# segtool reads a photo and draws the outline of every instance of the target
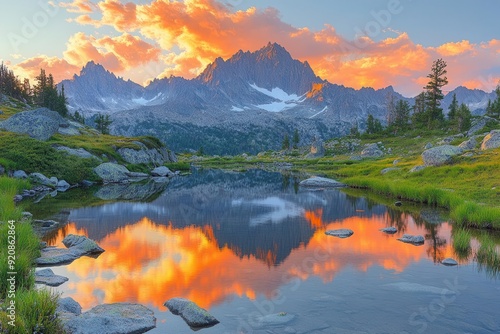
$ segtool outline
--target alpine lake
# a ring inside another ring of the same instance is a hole
[[[205,334],[281,333],[500,333],[500,269],[487,261],[478,261],[476,254],[483,239],[492,240],[500,250],[500,235],[487,231],[471,231],[470,249],[458,252],[453,245],[455,229],[445,213],[437,209],[404,202],[397,208],[391,200],[351,189],[307,189],[299,186],[300,178],[292,174],[254,170],[240,172],[194,169],[190,175],[174,178],[168,183],[151,182],[135,185],[118,185],[71,190],[54,198],[47,197],[27,208],[36,218],[53,219],[65,223],[57,228],[45,232],[43,239],[50,245],[61,247],[65,236],[71,234],[84,235],[96,241],[106,251],[96,258],[82,257],[68,265],[51,267],[55,274],[68,277],[69,281],[54,289],[64,297],[73,297],[86,311],[99,304],[125,302],[142,304],[155,312],[157,327],[148,333],[190,333],[194,331],[180,317],[171,313],[163,304],[171,298],[180,297],[193,301],[220,321],[219,325],[199,330]],[[399,241],[403,234],[422,235],[425,243],[417,246]],[[351,229],[355,234],[344,239],[324,234],[331,229]],[[448,257],[458,261],[458,266],[447,266],[440,263]],[[394,226],[398,232],[390,235],[379,230]]]

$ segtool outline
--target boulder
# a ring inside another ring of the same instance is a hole
[[[16,170],[18,171],[14,171],[13,176],[14,178],[19,179],[27,179],[28,177],[28,176],[25,171],[20,170]]]
[[[319,158],[324,157],[325,153],[324,145],[322,141],[320,140],[315,139],[311,145],[310,150],[310,151],[306,156],[306,158]]]
[[[133,164],[146,164],[161,165],[165,163],[170,161],[168,153],[165,148],[149,148],[142,142],[135,141],[133,142],[139,149],[129,148],[121,148],[116,151],[127,162]]]
[[[40,173],[31,173],[29,176],[30,180],[31,180],[36,183],[46,186],[54,188],[57,186],[57,179],[50,179],[44,175]]]
[[[79,303],[74,300],[74,299],[70,297],[67,297],[63,298],[59,298],[58,303],[58,305],[56,311],[58,313],[68,313],[72,314],[76,316],[80,315],[81,313],[82,308]]]
[[[381,171],[381,174],[384,175],[388,173],[393,171],[400,170],[400,168],[394,167],[389,167],[391,168],[386,168]]]
[[[102,160],[98,157],[92,154],[86,150],[82,148],[75,149],[64,146],[56,146],[55,149],[66,152],[67,154],[82,158],[92,158],[100,161]]]
[[[427,143],[424,147],[425,150],[431,149],[433,147],[432,143]]]
[[[105,251],[99,246],[98,246],[96,242],[84,236],[81,236],[70,234],[63,239],[62,243],[71,251],[78,256],[88,255],[93,254],[99,254]]]
[[[477,141],[476,141],[475,137],[473,137],[461,143],[458,147],[463,149],[464,150],[471,150],[475,149],[476,145],[477,145]]]
[[[446,164],[451,162],[452,158],[453,157],[462,153],[463,149],[455,146],[447,145],[438,146],[425,151],[422,154],[423,161],[425,166],[438,166]]]
[[[33,138],[43,141],[47,140],[56,133],[57,133],[60,126],[67,126],[67,121],[55,111],[50,110],[46,108],[39,108],[34,110],[21,112],[14,115],[0,124],[0,127],[8,131],[22,134],[26,134]]]
[[[152,170],[151,173],[152,176],[167,177],[171,177],[175,175],[168,167],[164,166],[160,166]]]
[[[489,134],[485,136],[481,145],[481,150],[485,150],[492,149],[500,147],[500,130],[494,130],[489,133]]]
[[[63,180],[58,181],[58,182],[56,187],[57,191],[64,192],[70,188],[70,184],[67,181]]]
[[[473,122],[471,127],[467,133],[468,138],[469,137],[475,134],[480,131],[489,123],[498,123],[498,121],[497,120],[487,116],[483,116],[483,117]]]
[[[255,319],[256,321],[255,327],[259,328],[262,327],[272,327],[283,326],[289,323],[295,319],[295,315],[283,312],[280,313],[264,315],[266,316],[260,316]]]
[[[410,234],[404,234],[402,238],[396,239],[405,243],[409,243],[415,245],[420,245],[424,244],[425,240],[423,236],[417,235],[419,236],[408,235]]]
[[[36,272],[35,273],[35,283],[44,284],[48,286],[55,287],[59,286],[69,280],[68,279],[68,278],[63,276],[57,275],[50,269],[44,269]]]
[[[397,228],[393,227],[385,227],[387,228],[383,228],[379,230],[381,231],[388,234],[394,234],[398,232]]]
[[[411,173],[418,172],[426,168],[427,167],[423,165],[420,165],[416,166],[411,169],[410,170],[409,172]]]
[[[40,250],[41,256],[34,261],[39,266],[54,266],[59,265],[68,264],[72,262],[79,257],[75,253],[68,249],[52,247],[48,247]]]
[[[182,298],[172,298],[163,304],[175,315],[180,315],[189,326],[194,328],[209,327],[213,326],[219,323],[219,321],[204,309],[201,308],[193,302]]]
[[[347,238],[353,235],[354,233],[352,230],[348,229],[338,229],[336,230],[327,230],[325,233],[326,235],[333,236],[341,238]]]
[[[303,187],[318,188],[333,188],[346,187],[346,185],[342,183],[332,179],[321,177],[312,177],[307,179],[300,182],[299,185]]]
[[[104,183],[117,183],[126,181],[130,178],[126,175],[131,172],[124,166],[113,163],[104,163],[94,168],[94,172],[101,178]]]
[[[144,333],[156,327],[156,319],[153,311],[139,304],[125,303],[116,303],[114,304],[107,304],[99,305],[80,315],[71,317],[68,319],[63,320],[63,327],[67,333],[76,334],[135,334]]]
[[[443,260],[442,259],[441,263],[446,266],[454,266],[458,265],[458,262],[455,260],[451,258],[447,258]]]
[[[360,156],[362,158],[377,158],[383,156],[384,154],[380,149],[378,144],[376,143],[372,143],[374,144],[369,144],[361,151]]]

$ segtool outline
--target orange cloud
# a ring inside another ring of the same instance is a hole
[[[41,69],[45,69],[47,73],[52,74],[56,83],[62,80],[73,76],[80,68],[69,63],[66,60],[55,57],[37,56],[26,60],[22,62],[15,65],[12,69],[21,77],[28,78],[33,81],[35,77],[39,75]]]
[[[63,2],[59,3],[59,6],[66,9],[68,12],[73,13],[91,13],[95,10],[95,6],[91,1],[87,0],[73,0],[73,2],[67,3]]]
[[[499,63],[500,40],[493,40],[475,45],[466,40],[447,43],[437,47],[427,47],[415,44],[407,34],[393,31],[395,37],[375,41],[366,36],[362,36],[355,40],[348,40],[338,34],[333,26],[327,25],[316,31],[303,27],[298,28],[282,21],[279,12],[274,8],[260,9],[254,7],[238,11],[215,0],[196,0],[175,1],[151,0],[142,4],[126,3],[116,0],[105,0],[95,3],[85,0],[75,0],[63,5],[68,11],[82,14],[72,20],[77,23],[101,28],[105,26],[111,27],[123,35],[117,37],[107,36],[99,39],[79,33],[71,37],[63,59],[73,66],[81,67],[90,59],[102,64],[108,69],[126,77],[131,77],[140,82],[144,82],[156,76],[176,75],[191,78],[199,74],[217,57],[228,58],[239,50],[257,50],[271,40],[280,43],[296,58],[309,63],[317,75],[332,82],[356,88],[367,86],[382,88],[392,84],[399,91],[409,96],[418,94],[422,88],[421,80],[416,78],[425,78],[434,60],[443,56],[448,63],[449,90],[464,83],[488,81],[479,76],[490,75],[489,70]],[[143,70],[150,62],[153,71]],[[495,86],[483,85],[482,89],[489,90]],[[155,42],[158,47],[149,44],[146,40]],[[137,75],[143,72],[143,78]]]
[[[472,43],[471,45],[469,41],[465,40],[464,40],[460,42],[453,42],[447,43],[442,45],[437,48],[437,52],[442,56],[447,57],[460,55],[466,52],[475,50],[474,49],[474,45]]]
[[[142,40],[141,38],[125,33],[117,37],[105,37],[98,39],[92,36],[88,36],[83,33],[77,33],[69,38],[63,60],[56,57],[50,57],[40,56],[29,59],[17,65],[22,71],[26,77],[33,78],[39,73],[40,68],[44,68],[48,73],[52,73],[57,82],[71,77],[76,73],[91,60],[101,64],[108,70],[118,73],[132,69],[147,63],[158,61],[161,53],[160,49]]]

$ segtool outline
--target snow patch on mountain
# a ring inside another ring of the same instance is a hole
[[[299,96],[295,94],[289,94],[280,88],[276,87],[271,90],[266,89],[258,86],[254,84],[250,84],[251,87],[257,91],[274,99],[278,100],[271,103],[258,105],[255,107],[271,112],[280,112],[294,107],[298,105],[298,102],[302,102]]]

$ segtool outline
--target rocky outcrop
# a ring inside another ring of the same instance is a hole
[[[83,236],[78,236],[70,234],[63,241],[63,243],[67,248],[48,247],[41,250],[41,256],[34,261],[39,266],[51,266],[68,264],[80,257],[86,255],[98,255],[105,251],[93,241]]]
[[[151,173],[152,176],[167,177],[172,177],[175,175],[168,167],[164,166],[160,166],[152,170]]]
[[[31,173],[29,176],[30,180],[36,183],[53,188],[55,188],[57,186],[58,182],[57,178],[50,178],[50,179],[44,175],[40,173]]]
[[[353,235],[354,233],[352,230],[348,229],[338,229],[336,230],[328,230],[324,233],[327,235],[336,237],[341,238],[347,238]]]
[[[172,156],[170,155],[166,148],[149,148],[142,142],[135,141],[132,143],[139,147],[139,149],[127,148],[121,148],[117,150],[121,157],[127,162],[133,164],[146,164],[150,165],[152,164],[158,166],[163,164],[167,162],[176,162],[178,159],[172,160]]]
[[[438,146],[425,151],[422,154],[422,158],[426,166],[438,166],[450,163],[453,157],[462,153],[463,153],[463,149],[455,146],[447,145]]]
[[[182,298],[172,298],[163,304],[175,315],[180,315],[184,320],[190,327],[198,328],[214,326],[220,322],[204,309],[201,308],[193,302]]]
[[[419,236],[408,235],[410,234],[404,234],[402,238],[396,239],[405,243],[409,243],[415,245],[420,245],[424,244],[425,240],[423,236],[417,235]]]
[[[107,304],[99,305],[84,313],[77,315],[71,316],[71,311],[67,311],[61,307],[60,312],[65,316],[62,320],[63,326],[66,332],[72,334],[137,334],[144,333],[156,327],[156,319],[153,311],[139,304],[125,303],[117,303],[113,304]],[[79,309],[72,307],[76,311]]]
[[[68,264],[75,260],[80,256],[78,256],[70,250],[68,249],[53,247],[48,247],[40,250],[41,256],[34,261],[39,266],[52,266]]]
[[[310,151],[306,156],[306,158],[310,159],[313,158],[319,158],[324,157],[325,153],[325,150],[324,145],[322,140],[315,139],[311,145],[310,150]]]
[[[485,150],[492,149],[500,147],[500,130],[492,130],[486,137],[485,136],[481,145],[481,150]]]
[[[467,133],[468,138],[469,137],[477,133],[483,129],[488,123],[498,123],[498,121],[492,118],[487,116],[483,116],[483,117],[473,122],[471,127]]]
[[[75,149],[64,146],[56,146],[55,149],[66,152],[67,154],[75,156],[81,158],[92,158],[101,161],[101,159],[82,148]]]
[[[105,251],[99,246],[98,246],[96,242],[84,236],[81,236],[70,234],[63,239],[62,243],[70,250],[78,256],[88,255],[93,254],[99,254]]]
[[[35,283],[42,284],[44,284],[48,286],[55,287],[59,286],[69,280],[68,279],[68,278],[63,276],[57,275],[50,269],[42,269],[44,270],[40,270],[35,273]]]
[[[94,172],[99,176],[104,183],[116,183],[128,181],[131,178],[127,175],[131,172],[124,166],[113,163],[104,163],[94,168]]]
[[[411,173],[418,172],[426,168],[427,167],[423,165],[420,165],[416,166],[412,168],[411,168],[409,172]]]
[[[369,144],[361,151],[360,156],[362,158],[376,158],[380,157],[384,155],[383,151],[380,149],[378,144],[376,143],[372,143],[374,144]]]
[[[0,128],[4,129],[8,131],[22,134],[26,134],[33,138],[44,141],[48,140],[52,136],[57,133],[60,126],[67,127],[68,125],[66,120],[56,112],[45,108],[41,108],[33,110],[21,112],[14,115],[0,124]]]
[[[346,187],[346,185],[342,183],[332,179],[321,177],[312,177],[307,179],[300,182],[299,185],[303,187],[314,188],[333,188]]]
[[[467,140],[462,142],[458,147],[464,150],[472,150],[476,148],[477,142],[475,137],[473,137]]]

